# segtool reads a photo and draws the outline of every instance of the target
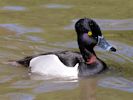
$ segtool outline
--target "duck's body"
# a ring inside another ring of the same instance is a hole
[[[38,73],[42,75],[61,77],[68,77],[77,78],[78,72],[78,62],[74,67],[68,66],[67,66],[63,63],[60,61],[59,57],[53,54],[49,54],[51,55],[43,55],[33,58],[30,62],[30,66],[32,66],[31,68],[31,72],[34,73]]]
[[[20,60],[16,61],[17,64],[22,64],[20,65],[28,66],[31,68],[31,72],[43,75],[48,75],[58,77],[72,77],[76,78],[79,76],[88,76],[96,74],[101,72],[105,70],[107,67],[105,63],[97,57],[93,49],[96,44],[107,50],[114,51],[116,51],[116,49],[111,46],[107,43],[103,37],[99,27],[96,22],[90,19],[86,18],[82,19],[81,19],[75,24],[75,28],[77,33],[77,39],[80,51],[81,52],[65,51],[51,52],[34,56],[30,56]]]
[[[77,52],[63,51],[60,51],[56,52],[51,52],[43,54],[39,54],[41,55],[27,57],[21,60],[17,61],[20,64],[24,65],[28,67],[28,65],[31,69],[32,74],[33,73],[37,73],[37,74],[53,76],[60,77],[71,77],[76,78],[78,75],[78,64],[79,66],[78,60],[82,59],[82,58],[81,54]]]
[[[30,56],[25,58],[21,60],[18,60],[17,63],[24,65],[28,67],[29,65],[31,73],[36,73],[42,75],[53,76],[58,77],[62,77],[77,78],[79,76],[88,76],[93,75],[97,73],[99,73],[103,71],[107,68],[105,63],[97,58],[98,57],[94,58],[96,56],[91,56],[93,57],[89,59],[91,60],[87,62],[90,64],[86,64],[86,63],[82,56],[79,52],[69,51],[60,51],[56,52],[51,52],[34,56]]]

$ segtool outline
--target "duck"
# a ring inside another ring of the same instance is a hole
[[[105,50],[113,52],[116,52],[116,48],[112,46],[112,45],[108,43],[102,34],[101,30],[98,24],[93,19],[89,18],[80,18],[75,24],[75,30],[77,34],[77,41],[79,49],[79,53],[78,51],[59,51],[49,52],[41,54],[30,56],[28,56],[22,59],[14,61],[16,64],[25,66],[29,68],[30,68],[30,73],[35,73],[40,75],[60,77],[69,77],[74,78],[83,77],[87,77],[99,74],[99,73],[103,72],[108,68],[106,64],[100,59],[97,56],[94,50],[94,46],[98,46]]]

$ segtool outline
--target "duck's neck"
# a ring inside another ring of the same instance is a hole
[[[78,41],[79,48],[82,56],[86,63],[89,59],[91,59],[92,56],[95,56],[96,58],[96,55],[93,49],[95,45],[94,45],[92,41],[91,43],[91,39],[90,41],[87,36],[85,35],[87,34],[81,34],[83,35],[78,35],[77,41]],[[89,41],[88,42],[88,40],[89,40]]]
[[[79,48],[82,56],[85,62],[83,62],[79,63],[79,76],[88,76],[96,74],[101,72],[105,69],[106,65],[103,63],[105,62],[103,62],[99,59],[97,57],[93,49],[94,48],[86,48],[79,45]]]
[[[93,64],[93,61],[94,63],[97,57],[93,49],[94,48],[86,48],[79,45],[79,48],[82,56],[86,63],[87,61],[89,65],[89,61],[90,61],[90,65],[92,61]]]
[[[104,64],[100,62],[95,62],[97,63],[89,64],[89,65],[85,63],[80,63],[78,68],[79,70],[78,76],[81,77],[87,77],[93,75],[95,75],[104,71],[106,71],[104,70],[108,67],[104,66]]]

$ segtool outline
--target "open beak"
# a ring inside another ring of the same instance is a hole
[[[111,45],[107,42],[103,36],[98,36],[98,41],[97,45],[103,49],[109,51],[116,52],[116,49]]]

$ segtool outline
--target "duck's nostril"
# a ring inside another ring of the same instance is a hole
[[[113,46],[112,48],[111,46],[110,51],[115,52],[116,52],[116,50]]]

